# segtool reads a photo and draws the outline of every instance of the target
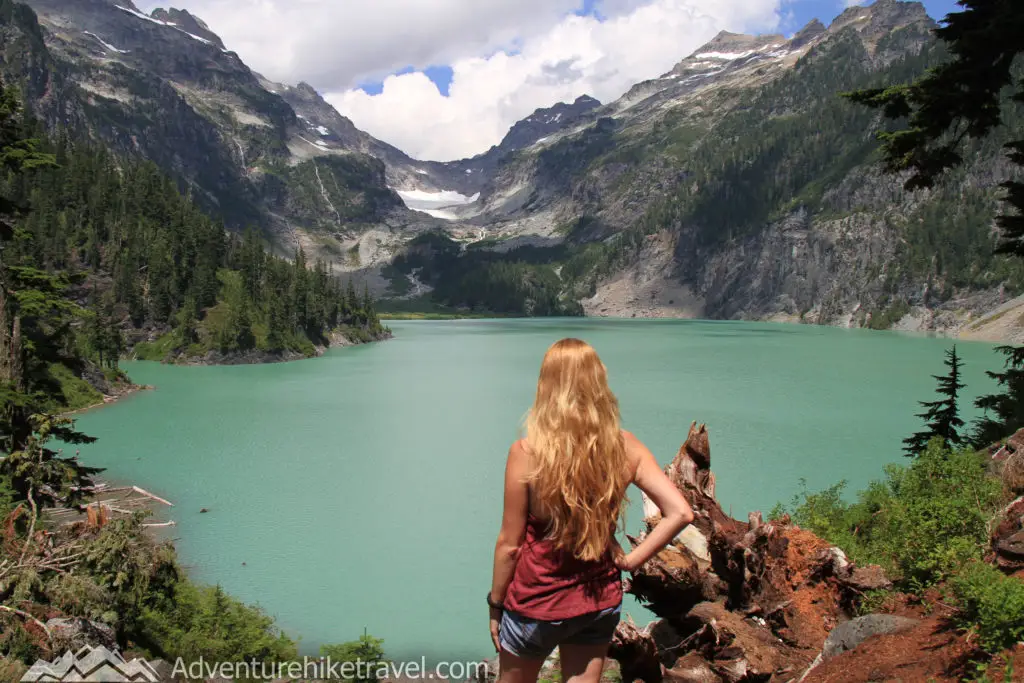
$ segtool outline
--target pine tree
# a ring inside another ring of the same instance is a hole
[[[57,457],[47,450],[33,450],[32,444],[41,444],[50,436],[70,444],[90,443],[93,439],[75,429],[73,421],[45,417],[63,399],[59,384],[52,378],[51,365],[73,366],[76,360],[65,352],[71,345],[71,324],[81,318],[81,309],[65,297],[67,277],[47,273],[28,262],[15,262],[22,250],[11,251],[14,223],[25,211],[24,205],[7,195],[0,195],[0,453],[32,452],[47,460]],[[30,170],[54,166],[54,156],[38,152],[39,141],[28,136],[16,93],[0,84],[0,168],[12,178],[24,177]],[[53,465],[63,470],[68,481],[90,473],[72,460],[60,458]],[[0,461],[0,471],[11,477],[17,489],[24,483],[12,456]],[[35,435],[43,425],[45,430],[38,441]]]
[[[933,377],[938,383],[937,392],[942,398],[936,401],[919,403],[926,411],[917,415],[925,421],[926,429],[904,440],[904,451],[908,457],[915,457],[927,448],[928,443],[935,437],[940,437],[948,447],[962,446],[964,440],[960,433],[960,429],[965,424],[959,415],[959,392],[965,386],[961,381],[961,369],[963,364],[954,347],[946,352],[945,364],[948,369],[947,374]]]
[[[984,448],[1014,433],[1024,427],[1024,347],[1000,346],[995,350],[1005,356],[1004,368],[1002,372],[986,372],[988,376],[995,380],[999,386],[1003,388],[1003,393],[987,395],[977,399],[975,405],[985,411],[984,416],[975,422],[970,438],[971,445],[977,448]]]

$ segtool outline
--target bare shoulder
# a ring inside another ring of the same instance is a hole
[[[529,447],[525,439],[519,439],[512,444],[509,450],[507,463],[510,468],[521,471],[528,467],[530,460],[530,454]]]
[[[634,473],[634,477],[645,454],[648,452],[646,446],[630,431],[623,429],[622,432],[623,437],[630,469]]]
[[[525,438],[520,438],[511,445],[509,452],[509,458],[520,458],[527,457],[529,452],[529,448]]]

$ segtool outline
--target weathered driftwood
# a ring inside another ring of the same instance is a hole
[[[96,528],[104,526],[118,515],[129,516],[144,510],[154,511],[159,506],[174,507],[173,503],[137,486],[124,486],[114,487],[102,481],[79,491],[90,499],[88,503],[75,506],[52,508],[45,512],[51,522],[62,525],[85,523],[90,527]],[[149,527],[161,527],[174,526],[174,522],[153,522],[143,525]]]
[[[761,512],[751,512],[746,523],[725,514],[716,498],[707,427],[695,423],[666,473],[694,508],[695,520],[674,542],[626,580],[627,590],[647,605],[661,619],[641,629],[628,619],[620,625],[610,655],[619,661],[624,681],[716,683],[751,680],[783,682],[798,679],[819,653],[830,629],[846,617],[853,597],[865,591],[890,585],[879,567],[855,567],[840,550],[791,524],[788,519],[764,521]],[[649,501],[644,501],[648,532],[660,517]],[[635,546],[644,534],[630,540]]]
[[[991,471],[1000,477],[1007,492],[1019,497],[1007,506],[997,520],[991,539],[991,550],[988,559],[1008,574],[1024,573],[1024,428],[1007,439],[1005,443],[992,449]]]
[[[1009,574],[1024,573],[1024,495],[1006,507],[993,533],[991,559],[1000,569]]]

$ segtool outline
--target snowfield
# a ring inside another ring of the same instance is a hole
[[[479,199],[479,192],[470,197],[451,190],[437,191],[433,192],[420,190],[395,190],[408,208],[426,213],[434,217],[449,220],[456,220],[457,216],[451,212],[443,209],[471,204]]]

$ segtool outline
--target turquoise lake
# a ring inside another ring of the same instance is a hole
[[[108,468],[105,478],[140,485],[177,504],[160,515],[178,522],[170,533],[193,576],[264,608],[310,654],[322,644],[353,640],[366,631],[383,639],[389,657],[433,659],[490,656],[484,596],[489,586],[493,546],[500,519],[503,462],[532,398],[541,357],[550,344],[566,335],[584,338],[600,352],[621,405],[625,426],[642,438],[662,462],[671,461],[694,419],[708,424],[720,500],[738,516],[791,499],[803,478],[813,490],[846,479],[854,490],[881,476],[886,463],[901,462],[901,440],[919,427],[917,401],[931,398],[949,340],[805,326],[724,322],[565,320],[394,322],[395,339],[381,344],[333,350],[321,358],[280,365],[229,367],[172,367],[151,363],[125,363],[134,380],[157,388],[81,416],[79,426],[100,441],[81,450],[86,463]],[[968,401],[994,388],[983,372],[1001,365],[990,344],[962,343]],[[639,493],[634,490],[627,529],[640,528]]]

